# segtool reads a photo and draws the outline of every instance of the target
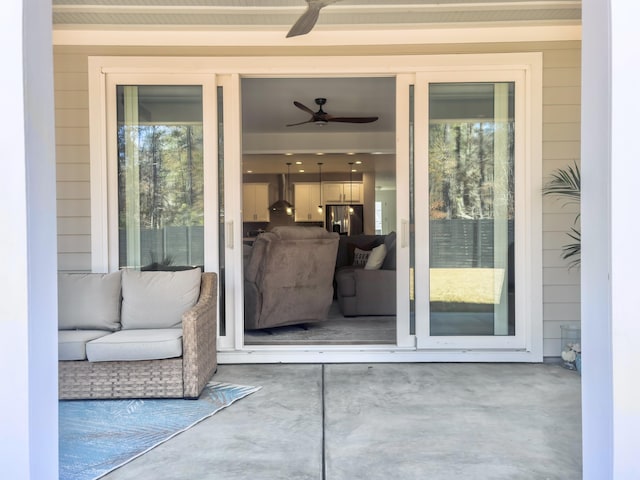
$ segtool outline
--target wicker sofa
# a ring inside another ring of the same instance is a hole
[[[154,398],[197,398],[217,368],[216,352],[217,278],[215,273],[203,273],[198,269],[181,272],[143,272],[126,270],[109,274],[59,274],[59,399]]]

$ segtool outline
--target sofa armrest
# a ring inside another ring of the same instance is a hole
[[[374,270],[354,269],[356,297],[356,307],[359,315],[394,315],[396,312],[396,270]]]
[[[195,305],[183,314],[182,319],[183,341],[183,370],[184,396],[188,398],[197,398],[217,368],[217,353],[216,348],[217,326],[217,277],[215,273],[205,271],[202,276],[199,300]]]

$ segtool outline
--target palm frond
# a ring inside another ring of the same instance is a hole
[[[580,168],[574,160],[573,165],[569,165],[564,169],[555,170],[550,176],[550,180],[545,185],[542,191],[544,195],[550,195],[559,197],[565,199],[563,206],[570,205],[580,205],[581,185],[581,177]],[[562,258],[569,261],[569,269],[579,266],[581,261],[581,232],[573,225],[567,233],[572,242],[562,246]],[[579,212],[574,219],[574,225],[576,225],[580,217]]]
[[[575,228],[571,226],[571,231],[566,234],[575,242],[567,244],[562,247],[562,258],[565,260],[569,260],[569,269],[579,266],[581,261],[581,232]]]
[[[547,182],[543,188],[543,194],[548,195],[553,195],[558,196],[567,200],[565,204],[580,204],[581,182],[581,176],[580,169],[575,161],[573,166],[569,166],[564,169],[559,169],[555,171],[550,175],[551,179]]]

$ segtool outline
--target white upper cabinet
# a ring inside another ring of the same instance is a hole
[[[318,212],[318,206],[321,206],[320,191],[319,183],[296,183],[294,186],[294,190],[295,222],[324,222],[324,216],[323,211]]]
[[[358,182],[340,182],[338,183],[324,183],[323,187],[324,203],[327,204],[339,204],[362,203],[362,183]]]
[[[243,221],[248,222],[270,222],[269,207],[269,183],[247,183],[243,185]]]

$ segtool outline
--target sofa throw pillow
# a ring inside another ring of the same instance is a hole
[[[122,329],[169,328],[177,328],[181,326],[182,314],[198,302],[201,278],[201,270],[198,268],[184,271],[148,271],[124,270],[122,276]]]
[[[372,250],[365,265],[365,270],[375,270],[380,269],[383,263],[386,256],[386,247],[383,243]]]
[[[120,329],[121,272],[108,273],[110,274],[90,273],[86,274],[70,273],[59,273],[58,278],[58,328],[62,330],[85,329],[114,331]]]
[[[355,266],[364,267],[366,264],[371,253],[371,251],[364,250],[358,249],[360,248],[355,248],[354,251],[353,261],[352,265]]]
[[[356,243],[347,243],[347,261],[348,261],[347,265],[353,265],[354,263],[355,252],[356,248],[362,251],[371,251],[377,244],[374,242],[367,242],[369,243],[362,242]]]

